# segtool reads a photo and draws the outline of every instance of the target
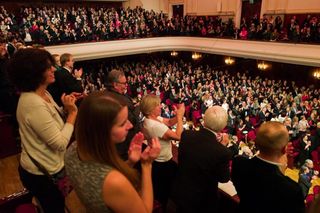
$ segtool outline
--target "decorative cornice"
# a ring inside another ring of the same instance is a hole
[[[189,37],[161,37],[159,38],[152,38],[140,39],[124,40],[100,42],[86,43],[67,45],[51,46],[45,47],[50,53],[62,54],[66,52],[73,54],[74,58],[80,61],[85,60],[120,56],[137,54],[175,50],[176,51],[194,51],[213,54],[224,55],[271,61],[320,67],[320,45],[298,44],[274,42],[250,41],[226,39]]]

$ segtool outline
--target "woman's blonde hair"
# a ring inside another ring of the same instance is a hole
[[[161,101],[159,97],[153,94],[148,94],[142,98],[142,100],[140,104],[140,109],[144,116],[147,116],[151,114],[151,113],[155,108],[156,107],[160,105]]]

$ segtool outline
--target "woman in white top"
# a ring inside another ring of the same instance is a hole
[[[168,119],[160,117],[161,113],[161,102],[159,97],[155,95],[149,94],[144,96],[142,100],[140,105],[140,109],[143,114],[145,118],[143,125],[144,131],[146,138],[158,137],[160,142],[161,148],[160,154],[153,163],[153,168],[152,175],[154,190],[154,195],[156,200],[160,201],[165,211],[172,183],[177,169],[177,165],[172,159],[172,155],[171,140],[180,140],[181,134],[183,130],[183,118],[185,111],[185,106],[180,104],[178,110],[175,106],[174,111],[176,115],[174,118]],[[175,126],[176,124],[176,130],[172,131],[169,127]]]
[[[45,50],[32,48],[22,49],[15,53],[13,57],[9,63],[8,70],[10,77],[15,85],[21,92],[16,114],[19,125],[22,147],[19,170],[21,180],[23,184],[39,201],[44,212],[64,212],[64,198],[57,185],[52,182],[36,164],[40,164],[51,176],[57,177],[61,175],[64,169],[64,155],[73,131],[75,121],[77,114],[77,108],[75,104],[76,99],[74,95],[67,95],[63,94],[61,98],[64,108],[62,109],[58,107],[47,90],[47,86],[55,81],[54,70],[55,61],[50,53]],[[66,121],[61,117],[65,117]]]

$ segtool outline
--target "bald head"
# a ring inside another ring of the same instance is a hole
[[[262,153],[268,155],[280,155],[284,154],[285,148],[287,144],[289,139],[289,135],[287,130],[285,126],[282,123],[274,121],[270,121],[261,125],[257,133],[256,141],[256,145],[260,151]]]
[[[220,132],[227,124],[228,116],[226,110],[224,109],[220,106],[214,106],[209,108],[205,111],[204,120],[204,126],[216,132]]]

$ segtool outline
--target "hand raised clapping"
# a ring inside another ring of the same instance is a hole
[[[143,164],[146,163],[152,163],[154,159],[155,159],[159,156],[161,148],[160,143],[158,139],[159,138],[152,138],[147,147],[142,153],[141,156],[141,161]]]
[[[160,143],[158,139],[157,138],[153,138],[148,145],[144,151],[142,151],[142,144],[144,139],[144,135],[140,132],[133,137],[133,138],[130,144],[130,146],[128,152],[128,164],[133,165],[141,159],[141,163],[152,163],[153,160],[157,158],[160,153]]]
[[[174,110],[174,115],[175,113],[178,117],[182,118],[184,116],[185,110],[185,106],[182,102],[182,104],[180,104],[179,103],[178,108],[175,106],[173,106]]]
[[[136,134],[131,141],[128,152],[128,158],[129,164],[133,165],[140,160],[141,157],[142,145],[144,139],[144,135],[140,132]]]
[[[62,96],[61,95],[61,100],[64,106],[64,110],[69,114],[73,112],[77,112],[77,110],[78,110],[76,105],[75,104],[76,100],[77,100],[75,96],[73,95],[66,95],[64,92]]]
[[[83,73],[83,69],[81,67],[79,70],[75,69],[74,72],[74,77],[77,78],[81,78],[81,77]]]

